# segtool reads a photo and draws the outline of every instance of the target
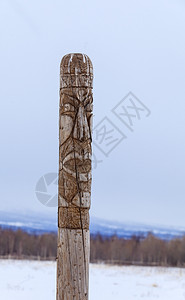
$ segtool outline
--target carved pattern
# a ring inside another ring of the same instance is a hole
[[[61,81],[60,85],[62,89],[66,88],[70,86],[75,87],[93,87],[93,76],[85,75],[81,78],[80,78],[76,75],[64,75],[61,77]]]
[[[83,209],[85,208],[90,209],[91,185],[91,157],[92,153],[91,146],[92,120],[92,101],[93,103],[92,86],[93,70],[91,61],[86,55],[78,54],[65,55],[62,60],[61,65],[61,78],[60,101],[59,130],[59,139],[60,143],[59,158],[59,207],[64,207],[69,209],[72,207]],[[65,228],[71,228],[71,219],[67,218],[69,222],[65,221]],[[83,228],[83,222],[79,222],[79,229]],[[79,210],[76,210],[77,214]]]
[[[91,192],[91,157],[92,153],[91,146],[92,120],[92,86],[93,72],[91,60],[86,55],[78,54],[71,54],[63,57],[61,64],[60,91],[59,139],[59,196],[58,203],[59,207],[58,212],[58,245],[57,254],[58,258],[57,263],[57,300],[88,300],[89,262],[90,250],[89,219],[89,215]]]
[[[58,227],[61,228],[76,229],[82,228],[85,229],[89,229],[89,213],[87,208],[79,209],[81,208],[75,207],[60,207],[59,210],[59,223]]]

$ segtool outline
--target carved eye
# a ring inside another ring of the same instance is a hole
[[[74,111],[74,107],[69,103],[65,103],[63,106],[64,113],[65,112]]]
[[[68,104],[64,104],[63,109],[64,107],[64,111],[69,111],[70,109],[70,105]]]
[[[93,104],[92,103],[88,103],[90,104],[87,104],[86,109],[86,111],[91,112],[93,108]]]

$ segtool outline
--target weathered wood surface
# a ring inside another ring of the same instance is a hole
[[[92,104],[93,98],[92,94],[93,74],[92,64],[88,56],[81,54],[69,54],[64,56],[61,63],[60,78],[60,104],[59,127],[59,183],[58,216],[58,239],[57,262],[57,300],[88,300],[89,263],[90,249],[89,226],[89,212],[91,201],[91,157],[92,153],[91,149],[92,119]]]

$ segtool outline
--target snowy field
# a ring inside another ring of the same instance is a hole
[[[145,299],[152,300],[156,299],[161,300],[180,300],[185,299],[185,269],[173,268],[149,267],[120,266],[90,265],[90,300],[100,300],[104,299],[109,300],[134,300]],[[0,299],[3,300],[29,300],[38,299],[51,300],[55,299],[56,273],[56,262],[50,262],[26,261],[4,260],[0,260]]]

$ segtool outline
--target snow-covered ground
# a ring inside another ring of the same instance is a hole
[[[149,267],[121,266],[90,265],[90,300],[100,300],[104,299],[109,300],[137,300],[141,299],[154,300],[180,300],[185,299],[185,269],[173,268]],[[56,262],[50,262],[26,261],[4,260],[0,260],[0,299],[3,300],[29,300],[38,299],[51,300],[55,299],[56,273]]]

